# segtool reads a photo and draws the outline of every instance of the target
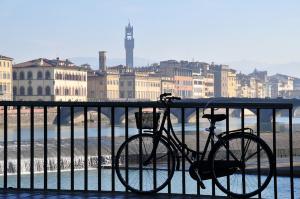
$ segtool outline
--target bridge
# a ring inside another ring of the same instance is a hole
[[[293,116],[300,115],[300,99],[273,99],[251,98],[206,98],[202,99],[185,99],[175,103],[188,102],[201,102],[209,104],[212,103],[222,104],[229,103],[266,103],[271,104],[284,103],[288,103],[293,104]],[[124,123],[125,119],[125,108],[120,108],[116,107],[114,110],[114,124],[120,124]],[[186,108],[184,112],[185,120],[184,118],[185,123],[191,123],[195,122],[196,116],[196,108]],[[270,123],[272,119],[273,114],[271,109],[261,109],[261,122]],[[180,108],[171,108],[171,115],[173,122],[182,122],[182,113]],[[62,123],[68,124],[70,121],[70,107],[61,107],[62,118],[61,116]],[[112,123],[112,112],[110,107],[101,107],[101,117]],[[83,108],[78,108],[74,107],[74,118],[83,121]],[[95,120],[95,115],[92,114],[97,112],[97,107],[89,107],[88,112],[88,120]],[[241,109],[229,109],[229,115],[233,117],[241,117]],[[288,116],[288,110],[276,110],[276,116]],[[134,113],[140,110],[132,107],[128,109],[128,113],[129,117],[134,116]],[[245,109],[245,112],[251,113],[256,115],[257,109]],[[215,113],[225,113],[225,109],[220,109],[215,111]],[[143,102],[138,100],[132,101],[130,102]],[[202,114],[202,108],[199,114]],[[109,101],[114,102],[118,103],[118,101]],[[208,114],[209,110],[206,111]]]

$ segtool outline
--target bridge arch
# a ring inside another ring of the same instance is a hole
[[[128,111],[128,117],[129,123],[134,123],[134,125],[136,121],[135,120],[135,112],[137,112],[140,110],[137,108],[133,108]],[[120,114],[119,120],[120,125],[121,124],[125,124],[125,110],[124,112],[121,116]],[[178,123],[178,118],[172,113],[170,114],[172,123]],[[153,108],[143,108],[143,111],[146,111],[153,112]],[[163,114],[161,111],[160,119],[162,119],[163,115],[161,114]],[[157,112],[160,112],[158,109]]]

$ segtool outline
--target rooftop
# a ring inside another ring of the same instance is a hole
[[[50,59],[43,58],[39,58],[37,59],[36,59],[20,63],[13,65],[14,68],[18,68],[35,67],[51,67],[68,68],[86,69],[88,68],[76,66],[74,63],[67,59],[65,60],[61,60],[58,58],[50,60]]]
[[[0,59],[3,60],[7,60],[12,61],[13,59],[9,57],[1,55],[0,54]]]

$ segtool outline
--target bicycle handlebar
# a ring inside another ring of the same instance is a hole
[[[180,97],[172,96],[172,93],[164,93],[160,95],[160,100],[158,101],[163,102],[175,100],[181,100],[181,98]]]

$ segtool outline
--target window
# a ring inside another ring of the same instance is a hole
[[[25,89],[22,85],[20,88],[20,95],[25,95]]]
[[[125,96],[124,95],[124,91],[120,91],[120,98],[124,98]]]
[[[13,95],[15,95],[16,97],[17,93],[17,87],[15,85],[13,88]]]
[[[60,91],[57,87],[55,90],[56,95],[59,95],[60,93]]]
[[[51,95],[51,91],[50,86],[47,86],[45,90],[46,95]]]
[[[49,71],[46,71],[45,75],[45,79],[50,79],[51,77],[51,75]]]
[[[38,71],[37,75],[37,79],[43,79],[43,75],[42,71]]]
[[[27,79],[30,80],[33,78],[32,72],[30,71],[28,71],[27,74]]]
[[[43,95],[43,89],[40,85],[37,89],[37,94],[39,95]]]
[[[22,70],[20,73],[20,80],[24,80],[25,78],[24,72]]]
[[[31,86],[29,86],[27,90],[27,95],[32,96],[33,94],[33,90]]]

